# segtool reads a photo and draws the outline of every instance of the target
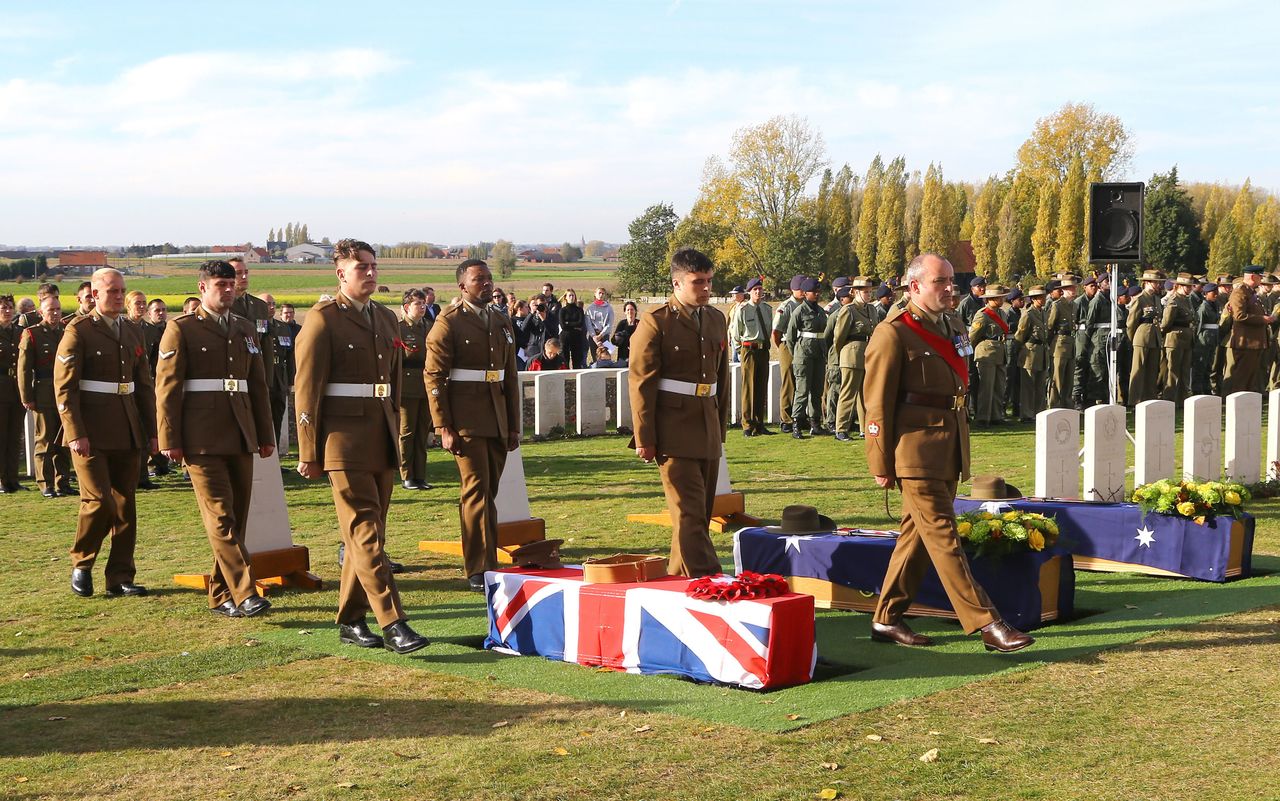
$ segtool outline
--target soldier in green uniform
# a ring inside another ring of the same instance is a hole
[[[1165,360],[1166,368],[1162,398],[1180,404],[1187,397],[1190,377],[1192,348],[1196,318],[1189,295],[1192,289],[1198,283],[1189,273],[1180,273],[1175,281],[1175,290],[1165,307],[1160,326],[1164,339]]]
[[[1071,408],[1073,387],[1075,350],[1074,334],[1076,330],[1074,297],[1076,292],[1074,279],[1068,276],[1062,279],[1054,291],[1057,295],[1049,309],[1047,322],[1052,340],[1052,364],[1049,378],[1048,405],[1052,408]]]
[[[1219,290],[1216,304],[1219,317],[1219,346],[1214,358],[1211,385],[1214,394],[1225,395],[1225,370],[1228,358],[1228,348],[1232,324],[1232,318],[1228,309],[1229,298],[1237,279],[1228,274],[1220,274],[1216,281]]]
[[[730,327],[729,336],[737,344],[741,365],[740,410],[741,424],[744,436],[769,435],[776,433],[766,428],[765,421],[767,414],[770,340],[773,315],[770,305],[763,300],[763,281],[757,276],[746,284],[748,299],[740,308]]]
[[[1205,395],[1212,394],[1212,367],[1219,343],[1218,285],[1208,282],[1202,285],[1201,290],[1204,300],[1196,310],[1195,340],[1192,346],[1191,369],[1191,392],[1196,395]]]
[[[1021,289],[1013,286],[1010,290],[1003,311],[1011,333],[1006,339],[1005,378],[1005,389],[1002,408],[1011,408],[1013,419],[1022,419],[1020,386],[1021,382],[1021,370],[1019,364],[1022,348],[1021,343],[1014,338],[1012,333],[1017,331],[1027,301]]]
[[[1003,425],[1005,413],[1003,406],[1005,377],[1004,366],[1006,352],[1005,342],[1010,330],[1001,310],[1008,293],[1007,289],[998,283],[986,288],[982,295],[986,305],[981,312],[974,315],[968,329],[970,341],[974,349],[974,361],[979,374],[975,408],[975,419],[978,425]]]
[[[58,294],[49,294],[41,302],[41,321],[25,330],[21,340],[18,365],[19,385],[23,406],[35,415],[35,477],[44,497],[49,498],[71,495],[70,476],[71,472],[70,453],[62,439],[62,426],[54,395],[53,375],[56,355],[63,333],[60,300]]]
[[[792,437],[802,439],[804,429],[808,427],[812,436],[830,433],[821,427],[823,368],[826,354],[824,336],[827,315],[818,303],[818,281],[814,278],[806,278],[801,285],[802,300],[790,313],[784,340],[792,350],[792,369],[795,385],[795,393],[791,414],[793,421]]]
[[[1094,276],[1087,276],[1080,285],[1082,292],[1073,299],[1076,314],[1074,342],[1075,348],[1074,369],[1072,383],[1072,399],[1076,409],[1083,409],[1085,405],[1085,392],[1090,383],[1094,380],[1091,375],[1092,342],[1091,333],[1087,321],[1088,313],[1093,299],[1098,293],[1098,282]]]
[[[794,422],[792,412],[795,393],[795,385],[793,371],[793,354],[790,346],[785,339],[792,311],[803,302],[804,293],[801,287],[808,278],[802,275],[796,275],[791,278],[790,287],[791,296],[779,305],[774,314],[772,337],[773,343],[778,349],[778,357],[780,372],[780,399],[779,403],[781,422],[780,428],[783,433],[793,433]]]
[[[857,417],[859,429],[863,428],[865,417],[863,386],[865,374],[865,352],[871,333],[880,321],[877,305],[871,302],[872,289],[870,279],[860,276],[853,279],[850,285],[853,301],[840,312],[833,337],[833,347],[839,351],[839,365],[842,372],[836,419],[836,440],[850,440],[853,429],[853,417]]]
[[[1044,286],[1032,286],[1026,296],[1030,304],[1022,313],[1014,338],[1021,346],[1018,365],[1020,369],[1020,401],[1019,408],[1022,422],[1031,422],[1037,414],[1045,409],[1048,372],[1051,363],[1050,336],[1045,305],[1048,294]]]
[[[1155,270],[1147,270],[1141,275],[1142,291],[1131,303],[1127,316],[1126,329],[1133,348],[1133,357],[1129,381],[1128,404],[1134,406],[1148,400],[1156,399],[1159,395],[1158,379],[1162,345],[1159,329],[1161,313],[1159,292],[1164,280],[1163,274]]]
[[[1086,383],[1081,394],[1085,407],[1098,403],[1107,403],[1109,399],[1109,386],[1108,343],[1111,331],[1112,309],[1111,282],[1109,274],[1105,273],[1097,277],[1097,290],[1089,301],[1084,321],[1088,338],[1087,357],[1090,363],[1084,375]]]
[[[433,323],[425,318],[426,294],[415,288],[404,292],[402,298],[402,315],[399,321],[399,347],[403,350],[401,392],[401,403],[399,411],[400,472],[404,489],[423,490],[432,489],[426,479],[427,455],[432,429],[429,403],[426,398],[425,379],[426,338]]]
[[[831,431],[838,431],[836,417],[841,384],[840,349],[834,346],[834,331],[840,310],[852,303],[852,291],[846,283],[835,289],[832,307],[824,308],[827,317],[823,340],[826,348],[825,385],[823,396],[823,426]]]
[[[1115,402],[1128,406],[1128,376],[1130,375],[1133,349],[1127,333],[1127,320],[1130,309],[1130,302],[1141,292],[1139,287],[1125,287],[1117,285],[1114,290],[1117,294],[1117,303],[1116,338],[1115,349],[1116,353]]]

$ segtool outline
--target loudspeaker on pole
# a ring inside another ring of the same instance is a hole
[[[1089,261],[1112,264],[1135,263],[1141,261],[1144,220],[1144,199],[1145,185],[1141,182],[1125,183],[1092,183],[1090,189],[1089,219],[1090,223],[1089,242]]]

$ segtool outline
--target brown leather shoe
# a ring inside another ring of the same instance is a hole
[[[900,620],[893,624],[881,624],[873,621],[871,625],[871,640],[878,642],[890,642],[908,646],[929,646],[933,644],[932,638],[915,633],[904,623]]]
[[[999,619],[980,630],[986,650],[1006,653],[1018,651],[1027,647],[1035,642],[1034,638],[1014,628],[1001,619]]]

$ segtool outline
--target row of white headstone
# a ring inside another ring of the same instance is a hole
[[[1110,501],[1126,500],[1127,446],[1129,439],[1126,410],[1122,405],[1098,405],[1083,412],[1084,429],[1081,449],[1081,412],[1071,409],[1051,409],[1038,414],[1036,420],[1035,496]],[[1223,429],[1224,399],[1213,395],[1194,396],[1183,401],[1182,479],[1202,481],[1225,478],[1247,484],[1259,481],[1262,475],[1262,394],[1238,391],[1225,400],[1225,437]],[[1175,465],[1175,405],[1172,401],[1154,400],[1138,404],[1134,411],[1134,486],[1180,477]],[[1280,389],[1268,395],[1268,425],[1266,440],[1267,478],[1276,478],[1280,450]]]
[[[616,427],[632,427],[631,410],[628,392],[628,368],[589,368],[589,369],[521,372],[520,377],[522,388],[531,386],[534,408],[533,434],[544,437],[555,428],[566,426],[566,389],[571,382],[575,385],[576,432],[580,435],[604,434],[611,422]],[[780,419],[781,374],[778,362],[771,362],[766,422],[777,423]],[[738,420],[741,391],[740,364],[730,364],[729,388],[717,387],[718,392],[728,392],[730,401],[730,420]],[[607,405],[607,387],[610,382],[614,383],[616,401],[612,408]]]

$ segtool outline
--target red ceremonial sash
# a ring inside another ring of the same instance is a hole
[[[927,330],[917,318],[907,310],[896,319],[900,320],[938,353],[961,379],[966,392],[968,391],[969,380],[967,361],[957,353],[953,341]]]
[[[999,325],[1006,336],[1010,331],[1008,324],[1004,321],[1000,315],[991,308],[989,307],[983,309],[984,314]]]

